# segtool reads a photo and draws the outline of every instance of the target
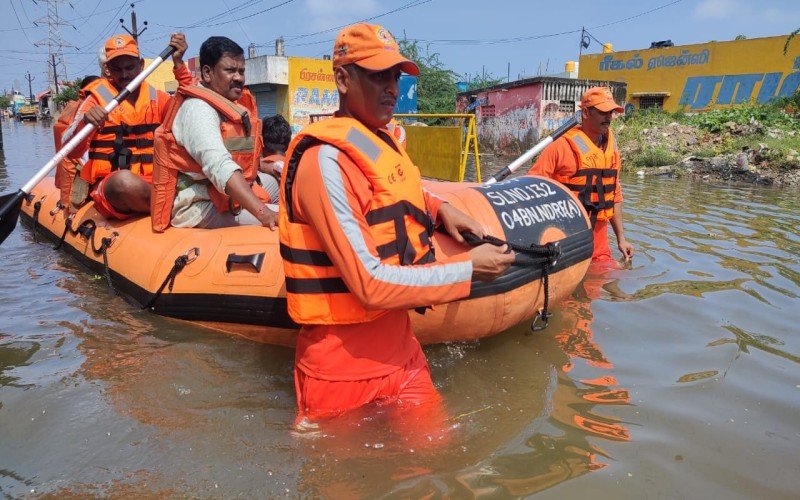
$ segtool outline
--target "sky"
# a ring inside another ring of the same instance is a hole
[[[601,53],[602,43],[610,42],[615,50],[647,49],[652,41],[671,40],[675,45],[730,40],[741,34],[749,38],[784,35],[800,28],[800,0],[573,0],[569,2],[530,0],[200,0],[134,0],[139,30],[147,20],[149,26],[139,39],[144,57],[154,57],[166,46],[171,32],[182,31],[187,35],[190,57],[196,55],[203,40],[212,35],[228,36],[245,48],[255,43],[257,55],[274,55],[275,38],[284,37],[286,55],[318,57],[331,52],[336,31],[344,25],[365,20],[386,26],[396,37],[417,40],[425,50],[439,55],[441,62],[465,80],[484,74],[497,78],[516,80],[521,77],[562,72],[567,61],[578,59],[582,27],[590,34],[590,45],[584,53]],[[31,73],[34,94],[46,88],[48,52],[47,4],[56,5],[62,24],[58,29],[64,44],[64,60],[69,80],[97,72],[96,55],[106,38],[121,32],[120,17],[130,29],[131,0],[2,0],[0,7],[0,90],[21,89],[25,95],[28,89],[27,72]]]

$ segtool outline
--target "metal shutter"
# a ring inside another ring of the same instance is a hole
[[[258,92],[253,93],[257,103],[258,112],[261,119],[277,114],[277,93],[273,90],[268,91]]]

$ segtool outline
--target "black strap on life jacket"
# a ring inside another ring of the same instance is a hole
[[[349,289],[341,278],[294,278],[285,276],[286,291],[292,293],[312,294],[319,293],[348,293]],[[280,243],[280,254],[283,259],[294,264],[305,265],[311,265],[319,267],[333,267],[333,263],[330,259],[326,252],[317,250],[309,250],[292,248]]]
[[[132,164],[140,163],[153,163],[153,154],[133,154],[131,147],[143,149],[152,148],[154,143],[152,138],[132,138],[131,136],[147,134],[153,132],[159,127],[161,123],[130,125],[123,123],[118,125],[103,127],[102,133],[115,135],[114,140],[91,140],[90,145],[89,159],[107,160],[111,163],[112,171],[123,169],[130,170]],[[104,147],[113,147],[113,152],[109,154],[92,151]]]
[[[302,265],[311,265],[319,267],[332,267],[333,263],[325,251],[307,250],[302,250],[289,247],[281,243],[280,246],[280,254],[283,259],[289,262]]]
[[[592,226],[596,222],[597,216],[600,211],[613,207],[614,203],[613,199],[606,200],[606,194],[613,193],[616,188],[618,170],[614,169],[588,168],[584,169],[580,169],[574,174],[572,178],[586,177],[585,184],[566,183],[565,186],[572,191],[578,193],[579,200],[587,211],[592,221]],[[614,182],[608,184],[604,184],[603,179],[613,178]],[[597,201],[591,200],[596,193]]]
[[[418,265],[430,263],[435,261],[435,256],[430,238],[433,234],[434,226],[433,219],[428,211],[423,211],[406,200],[402,200],[392,205],[372,210],[366,214],[366,221],[371,226],[393,221],[396,240],[376,247],[381,260],[397,255],[401,265]],[[427,247],[428,251],[419,258],[409,238],[405,223],[405,216],[410,217],[423,226],[424,230],[419,234],[421,243]]]

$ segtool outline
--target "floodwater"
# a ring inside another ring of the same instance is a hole
[[[426,347],[434,380],[447,402],[447,415],[437,422],[384,407],[367,408],[313,431],[294,432],[293,350],[247,342],[141,311],[113,295],[101,280],[46,244],[35,244],[29,228],[19,228],[0,246],[0,492],[7,497],[47,496],[334,497],[481,497],[704,498],[796,498],[800,483],[800,233],[800,203],[796,192],[752,187],[714,186],[678,179],[625,177],[627,236],[639,250],[630,268],[589,276],[568,302],[560,305],[548,329],[529,336],[527,324],[478,343]],[[17,190],[53,154],[50,128],[40,124],[3,122],[5,153],[0,158],[0,192]]]

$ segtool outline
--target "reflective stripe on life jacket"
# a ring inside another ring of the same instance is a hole
[[[259,157],[262,148],[261,129],[261,122],[258,118],[255,100],[246,88],[237,102],[232,102],[214,91],[198,85],[179,87],[167,110],[163,124],[156,132],[153,177],[153,194],[151,198],[151,210],[153,229],[161,233],[170,225],[173,203],[178,185],[178,172],[203,174],[202,168],[181,145],[177,143],[172,130],[174,120],[181,105],[189,98],[198,98],[206,102],[222,115],[220,131],[225,147],[229,151],[234,162],[242,168],[242,173],[253,189],[254,193],[263,201],[268,202],[270,198],[263,189],[254,182],[257,178]],[[209,196],[218,212],[224,212],[233,209],[231,199],[225,194],[217,190],[206,178],[196,181],[207,183]]]
[[[614,209],[614,200],[620,163],[619,151],[612,130],[608,132],[607,144],[605,150],[599,148],[594,143],[581,129],[576,127],[565,133],[563,137],[567,140],[576,156],[578,163],[578,170],[571,176],[557,176],[556,180],[562,183],[577,195],[579,200],[587,211],[593,223],[597,220],[609,220],[613,217]]]
[[[160,125],[160,112],[158,104],[158,91],[144,81],[133,104],[127,98],[119,106],[109,113],[105,123],[97,132],[89,144],[88,161],[80,175],[90,184],[118,169],[126,169],[140,176],[152,176],[154,130]],[[106,78],[94,81],[84,90],[95,98],[100,106],[104,106],[114,98],[116,90]]]
[[[432,245],[433,221],[426,208],[419,171],[399,144],[384,131],[379,131],[392,146],[371,132],[359,122],[350,118],[333,118],[309,125],[293,140],[287,153],[288,162],[282,177],[280,207],[280,241],[286,279],[288,310],[293,320],[301,324],[350,324],[373,320],[386,312],[379,310],[367,310],[348,289],[339,272],[323,248],[315,229],[295,217],[293,206],[293,185],[302,155],[312,146],[323,144],[321,152],[332,145],[339,154],[345,154],[356,164],[371,184],[373,196],[365,216],[370,236],[374,242],[380,263],[392,266],[418,265],[436,262]],[[356,230],[358,234],[347,235],[357,252],[364,236],[358,227],[343,227],[344,232]],[[344,210],[360,211],[361,207],[345,207]]]

